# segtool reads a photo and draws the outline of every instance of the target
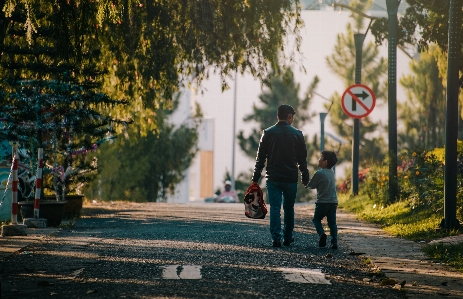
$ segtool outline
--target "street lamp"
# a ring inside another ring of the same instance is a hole
[[[397,39],[398,21],[397,16],[400,0],[386,0],[386,3],[388,15],[388,36],[389,34],[388,43],[388,119],[389,151],[389,184],[388,199],[390,203],[394,202],[398,197],[397,164]]]
[[[324,136],[325,134],[324,129],[324,125],[325,119],[327,115],[327,113],[325,112],[320,112],[321,131],[320,146],[320,151],[323,151],[324,149]]]
[[[320,151],[323,151],[324,149],[324,135],[325,137],[324,127],[325,119],[331,108],[333,104],[333,101],[328,99],[320,94],[314,91],[312,91],[312,93],[317,95],[322,98],[322,99],[331,103],[331,104],[327,112],[320,112],[321,133],[320,142]]]
[[[231,177],[231,181],[232,185],[230,189],[235,190],[235,140],[236,120],[236,112],[237,92],[237,77],[238,73],[236,69],[235,71],[234,94],[233,111],[233,123],[232,144],[232,156]]]

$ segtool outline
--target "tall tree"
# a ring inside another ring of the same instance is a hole
[[[347,25],[347,32],[344,34],[338,34],[333,54],[326,58],[329,68],[343,80],[346,88],[355,83],[355,54],[354,31],[361,32],[364,27],[364,17],[357,14],[352,14],[353,21]],[[387,61],[383,58],[379,56],[379,48],[371,42],[363,46],[362,61],[362,75],[361,82],[371,88],[377,97],[377,106],[385,96],[386,87],[382,80],[386,74],[387,68]],[[361,119],[360,133],[360,163],[366,166],[373,160],[380,161],[384,158],[386,149],[384,138],[379,130],[381,129],[380,124],[371,121],[370,117],[365,117]],[[353,120],[343,112],[341,105],[341,95],[336,92],[330,97],[334,104],[333,104],[330,111],[330,121],[337,135],[346,140],[351,144],[353,137]],[[371,6],[371,0],[361,0],[359,1],[351,1],[350,5],[360,11],[365,11]],[[352,148],[347,146],[341,148],[339,155],[339,162],[351,160],[352,153]]]
[[[306,93],[300,100],[299,95],[300,86],[294,81],[294,77],[291,69],[287,68],[283,76],[279,76],[275,74],[271,77],[270,84],[270,88],[262,93],[259,98],[262,103],[262,106],[253,105],[253,112],[243,118],[244,122],[258,122],[260,127],[252,129],[252,132],[246,137],[243,131],[239,132],[237,137],[239,142],[240,147],[246,155],[252,158],[256,158],[256,153],[263,130],[275,124],[277,120],[277,109],[280,104],[289,104],[295,109],[297,114],[294,121],[293,126],[298,127],[302,127],[311,120],[314,114],[309,112],[308,108],[312,97],[312,91],[315,90],[319,81],[318,76],[314,78]]]
[[[197,128],[202,116],[199,108],[189,123],[185,123],[177,127],[169,123],[166,117],[173,111],[160,108],[157,112],[159,131],[148,131],[146,137],[140,138],[137,126],[129,126],[126,137],[117,138],[113,144],[105,145],[96,156],[98,162],[99,176],[84,193],[91,198],[99,198],[103,200],[125,200],[142,202],[147,201],[159,202],[167,200],[167,195],[173,193],[176,185],[182,181],[184,177],[185,170],[189,168],[197,151],[197,141],[198,137]]]
[[[438,147],[444,147],[445,143],[445,120],[446,106],[445,87],[442,75],[445,71],[440,70],[445,64],[446,59],[441,50],[435,45],[431,45],[428,52],[420,53],[420,60],[410,62],[410,67],[413,74],[408,75],[401,78],[400,83],[407,91],[407,101],[399,104],[398,108],[400,121],[404,124],[404,131],[399,133],[399,140],[402,142],[401,147],[408,148],[413,148],[418,147],[429,150]]]
[[[13,27],[25,38],[18,50],[27,52],[27,46],[34,43],[34,36],[49,24],[53,24],[53,30],[47,32],[55,37],[51,51],[36,54],[36,58],[47,53],[58,62],[55,66],[57,71],[70,60],[80,66],[78,73],[70,72],[90,80],[101,79],[104,73],[105,86],[100,90],[113,98],[127,98],[131,103],[129,109],[118,109],[103,105],[100,109],[115,118],[134,119],[134,126],[131,133],[140,137],[153,136],[171,136],[162,134],[165,128],[162,110],[173,106],[172,99],[174,94],[191,82],[199,85],[213,70],[221,75],[223,89],[228,88],[226,79],[237,70],[242,72],[248,71],[264,83],[268,82],[270,68],[277,69],[286,59],[281,60],[286,37],[296,35],[296,51],[300,44],[299,28],[301,24],[299,0],[256,1],[186,0],[158,1],[107,0],[95,1],[91,0],[75,1],[59,0],[55,1],[33,0],[0,0],[0,5],[3,9],[0,15],[0,51],[6,58],[9,50],[6,32]],[[23,69],[16,64],[9,65],[28,77],[40,72],[40,65],[32,63],[35,69]],[[26,25],[18,28],[18,21]],[[48,20],[43,25],[39,20]]]
[[[240,131],[237,136],[240,148],[250,157],[255,159],[259,143],[263,130],[273,125],[277,122],[277,109],[280,104],[289,104],[295,109],[296,115],[293,124],[296,128],[302,129],[305,124],[309,123],[314,115],[309,109],[313,92],[316,88],[319,81],[318,77],[314,78],[307,91],[300,99],[299,95],[300,87],[295,81],[291,69],[287,68],[282,76],[275,75],[271,77],[270,83],[270,87],[259,96],[262,105],[253,105],[253,112],[243,118],[243,122],[257,122],[258,128],[253,128],[250,134],[247,137],[244,132]],[[315,158],[318,153],[318,146],[315,136],[312,143],[307,144],[308,150],[308,161]],[[244,174],[240,174],[241,179],[247,179],[246,183],[239,185],[247,188],[251,180],[252,171],[250,170],[248,175]],[[297,201],[304,201],[305,197],[304,192],[299,192]],[[244,193],[245,190],[239,190]]]
[[[193,81],[198,84],[213,71],[221,74],[223,88],[228,88],[226,79],[238,69],[242,72],[248,71],[264,83],[268,81],[270,68],[279,69],[280,64],[285,64],[283,57],[286,37],[296,35],[295,49],[299,50],[300,40],[299,29],[301,24],[299,0],[256,1],[186,0],[158,1],[106,0],[97,1],[87,0],[82,1],[0,0],[3,10],[0,16],[1,29],[0,52],[4,53],[6,30],[14,24],[17,18],[25,22],[22,31],[30,43],[41,25],[36,21],[46,14],[55,25],[53,33],[57,38],[54,50],[55,56],[73,56],[86,57],[93,53],[87,46],[90,39],[102,52],[98,64],[112,75],[107,77],[105,91],[114,98],[127,98],[133,102],[131,109],[113,109],[110,113],[116,117],[136,119],[142,133],[156,129],[156,109],[162,106],[171,106],[172,95],[188,82]],[[27,11],[26,15],[17,14],[23,9]],[[88,62],[81,60],[83,67]]]
[[[0,131],[0,140],[23,140],[22,147],[30,150],[32,160],[36,155],[35,149],[39,147],[44,148],[46,162],[53,161],[54,165],[48,164],[50,171],[53,167],[53,187],[47,184],[48,180],[44,180],[44,187],[54,189],[57,196],[63,196],[72,191],[80,182],[84,182],[92,167],[91,160],[86,160],[83,154],[97,147],[107,133],[123,121],[100,112],[99,107],[115,106],[124,103],[110,98],[100,90],[104,71],[95,64],[100,54],[93,29],[81,15],[88,7],[85,2],[79,7],[69,2],[62,7],[53,2],[41,1],[24,1],[17,4],[8,24],[4,27],[0,60],[3,79],[0,83],[2,91],[0,101],[2,108],[0,119],[4,125]],[[31,11],[35,14],[33,31],[27,31],[28,17]]]

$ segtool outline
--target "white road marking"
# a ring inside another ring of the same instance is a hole
[[[167,266],[163,266],[162,278],[165,279],[200,279],[202,278],[201,271],[201,266],[193,265],[169,265]]]
[[[293,268],[277,268],[277,270],[283,272],[284,277],[290,282],[300,283],[321,284],[331,284],[331,282],[325,278],[325,276],[320,269],[315,269]]]
[[[290,282],[298,283],[321,284],[331,284],[331,282],[325,278],[325,274],[322,273],[320,269],[292,268],[275,268],[275,270],[283,273],[284,278]],[[178,280],[182,279],[187,280],[198,279],[202,279],[201,270],[202,266],[196,265],[167,265],[162,267],[162,279],[174,279]]]

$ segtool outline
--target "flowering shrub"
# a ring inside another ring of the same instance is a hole
[[[349,178],[347,179],[339,185],[338,190],[338,192],[344,193],[350,190],[351,182],[351,178]],[[368,171],[369,173],[369,168],[366,168],[358,172],[358,177],[359,183],[362,183],[366,178]]]
[[[420,208],[429,209],[434,213],[438,213],[443,215],[444,199],[444,149],[438,148],[430,151],[424,150],[403,151],[400,157],[400,162],[397,168],[397,179],[399,190],[399,201],[407,201],[412,209]],[[368,195],[372,199],[378,202],[378,204],[388,204],[388,186],[389,181],[388,166],[389,164],[387,160],[380,165],[373,166],[365,169],[359,173],[359,182],[364,181],[359,186],[359,193]],[[463,142],[458,142],[458,171],[456,203],[457,209],[457,219],[463,220]],[[347,192],[350,188],[350,178],[339,186],[339,192]]]
[[[410,199],[413,206],[429,206],[436,212],[443,208],[444,173],[444,164],[433,151],[419,150],[414,150],[410,156],[404,155],[401,158],[411,162],[403,171],[403,175],[398,179],[400,194],[401,199]]]

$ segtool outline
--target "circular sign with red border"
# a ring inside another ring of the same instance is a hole
[[[372,90],[368,87],[362,84],[356,84],[347,88],[342,96],[341,100],[342,108],[347,115],[353,118],[362,118],[367,116],[371,113],[375,106],[376,98]]]

